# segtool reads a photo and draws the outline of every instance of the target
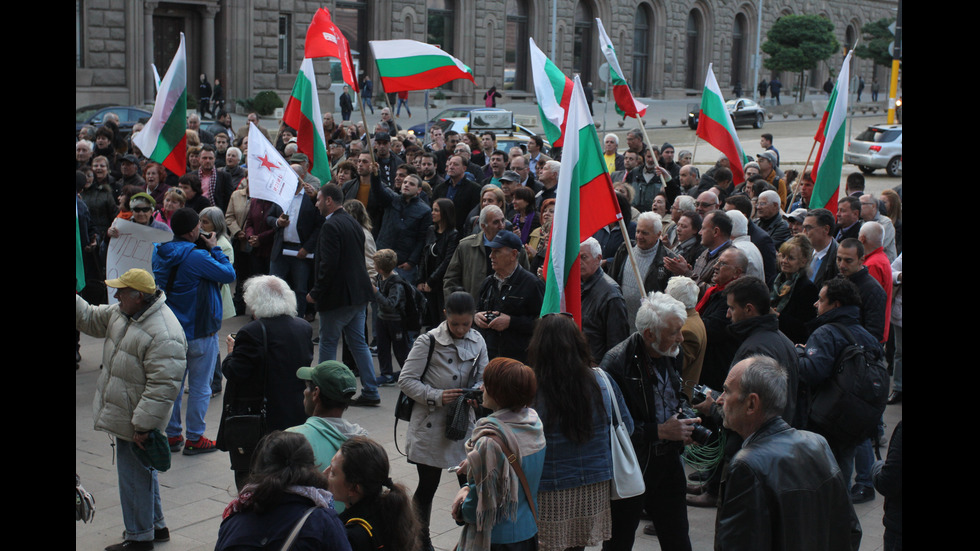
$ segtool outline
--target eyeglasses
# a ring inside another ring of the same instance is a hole
[[[712,202],[695,202],[695,206],[698,207],[706,207],[713,206],[716,204]]]
[[[135,213],[140,213],[151,212],[151,207],[131,207],[133,208],[131,210]]]

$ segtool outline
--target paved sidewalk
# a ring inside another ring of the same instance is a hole
[[[235,494],[234,480],[226,452],[219,452],[195,456],[174,455],[171,470],[159,475],[164,513],[171,532],[171,541],[157,546],[162,551],[201,551],[214,549],[223,509]],[[113,452],[107,435],[92,428],[92,401],[102,353],[102,341],[82,334],[81,353],[83,360],[76,374],[76,469],[84,486],[96,498],[96,512],[93,522],[85,524],[76,521],[76,549],[96,551],[120,541],[123,529]],[[395,449],[393,430],[393,411],[398,392],[398,387],[381,387],[382,406],[377,408],[350,408],[344,416],[366,428],[387,450],[392,466],[392,479],[407,486],[411,493],[417,484],[416,470]],[[461,531],[450,517],[449,508],[458,487],[454,476],[445,475],[434,501],[431,524],[432,540],[437,550],[453,550]],[[883,529],[881,522],[883,499],[879,495],[874,501],[856,506],[864,533],[861,551],[881,550]],[[713,548],[715,509],[688,508],[693,549],[708,550]],[[206,436],[213,439],[216,435],[223,395],[212,398],[207,417]],[[643,535],[641,522],[635,546],[636,550],[660,550],[657,538]],[[247,318],[241,316],[225,321],[220,333],[223,354],[225,337],[245,324]],[[888,436],[902,415],[902,406],[888,406],[885,416]],[[399,423],[399,446],[404,447],[405,423]]]

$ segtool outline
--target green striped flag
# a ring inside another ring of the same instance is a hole
[[[297,149],[309,158],[309,173],[319,179],[322,185],[328,183],[331,179],[330,163],[327,154],[326,144],[312,59],[306,57],[302,64],[285,110],[283,117],[284,123],[297,130]]]
[[[726,108],[724,99],[713,72],[712,64],[709,64],[700,110],[698,126],[696,134],[719,150],[728,158],[733,176],[733,182],[736,186],[744,181],[744,171],[743,164],[750,160],[745,154],[739,141],[731,116]]]
[[[851,51],[845,58],[835,86],[830,97],[815,138],[821,144],[811,172],[814,183],[809,208],[825,208],[836,214],[840,183],[844,159],[845,131],[849,86],[849,66]]]
[[[639,118],[644,117],[648,106],[639,102],[635,99],[623,75],[622,69],[618,62],[613,45],[605,31],[600,19],[595,18],[598,26],[600,46],[609,66],[614,99],[617,113],[628,117]]]
[[[581,327],[581,288],[579,254],[580,243],[605,226],[622,218],[616,196],[603,157],[603,152],[579,79],[576,75],[569,104],[564,147],[556,194],[555,211],[545,265],[547,270],[546,287],[541,315],[559,312],[570,312]]]
[[[532,72],[541,121],[547,138],[554,147],[562,147],[568,108],[574,83],[536,46],[534,39],[530,37],[530,48]]]
[[[412,40],[398,39],[400,40],[370,41],[370,45],[376,61],[383,88],[388,93],[435,88],[455,79],[467,79],[475,83],[472,69],[436,46]]]
[[[161,164],[172,172],[179,176],[185,174],[187,161],[186,144],[186,123],[187,87],[185,38],[181,32],[179,47],[159,87],[152,116],[143,129],[133,138],[133,142],[145,156]]]

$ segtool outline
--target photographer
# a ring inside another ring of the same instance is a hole
[[[490,259],[493,273],[484,280],[480,288],[475,323],[486,341],[490,359],[498,357],[509,357],[523,362],[527,361],[527,350],[543,301],[544,283],[518,264],[518,259],[523,249],[523,244],[518,236],[511,232],[503,231],[498,233],[487,246],[491,248]]]
[[[705,429],[699,426],[700,418],[694,417],[681,390],[680,368],[683,358],[680,354],[683,337],[682,328],[688,314],[682,303],[666,294],[655,292],[643,300],[636,317],[637,332],[607,352],[601,364],[621,389],[635,427],[631,436],[639,463],[643,468],[646,491],[642,496],[612,501],[612,537],[603,547],[607,550],[627,550],[632,548],[641,510],[645,508],[652,517],[660,544],[665,551],[691,549],[686,502],[686,479],[680,455],[685,444],[690,444],[696,433],[704,433]]]

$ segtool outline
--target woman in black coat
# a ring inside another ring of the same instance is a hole
[[[810,333],[806,326],[808,322],[816,317],[815,303],[819,292],[814,283],[809,280],[807,269],[814,250],[806,235],[800,234],[788,240],[780,247],[778,255],[780,272],[775,278],[771,291],[772,307],[779,316],[779,329],[794,343],[806,343]]]
[[[438,326],[444,318],[444,304],[443,277],[459,242],[459,234],[453,223],[455,219],[455,206],[452,200],[445,198],[439,198],[432,205],[433,226],[428,229],[416,287],[425,294],[428,300],[424,323],[428,327]]]
[[[308,419],[303,405],[305,382],[295,377],[298,367],[310,366],[313,360],[312,325],[297,316],[296,295],[285,281],[275,276],[255,276],[244,283],[244,300],[254,319],[240,329],[235,336],[229,335],[227,339],[227,355],[222,363],[222,372],[227,380],[222,416],[216,443],[218,448],[229,452],[237,486],[240,491],[249,473],[255,442],[239,451],[239,442],[229,442],[230,434],[226,429],[226,421],[229,415],[258,411],[264,398],[266,402],[266,432],[281,430],[304,423]]]

